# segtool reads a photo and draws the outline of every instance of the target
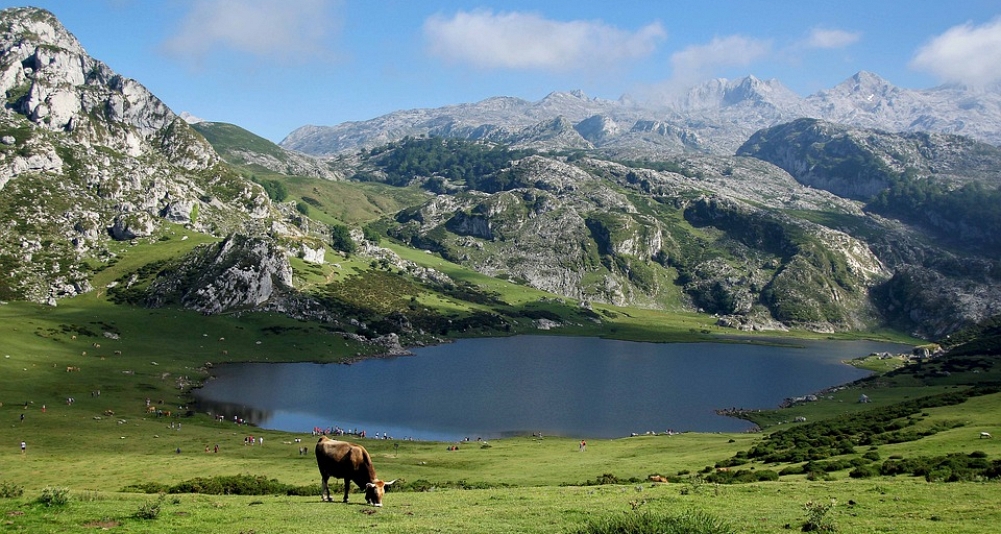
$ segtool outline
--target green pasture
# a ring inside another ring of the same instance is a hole
[[[1001,517],[996,489],[973,483],[937,484],[894,479],[875,482],[840,481],[820,483],[804,482],[703,487],[653,483],[590,487],[523,487],[479,490],[443,490],[419,493],[390,493],[382,509],[362,505],[358,494],[350,504],[324,503],[309,497],[262,496],[166,495],[157,519],[145,520],[133,517],[141,506],[158,501],[158,496],[100,492],[71,492],[68,505],[51,509],[32,503],[30,498],[0,499],[1,528],[8,532],[152,532],[235,533],[264,532],[311,533],[321,531],[340,532],[367,531],[397,533],[439,532],[444,533],[495,532],[557,533],[578,527],[594,517],[641,513],[668,514],[704,509],[731,524],[736,532],[751,533],[798,532],[805,517],[804,504],[811,501],[836,502],[831,514],[839,533],[993,533]]]
[[[321,503],[318,496],[260,496],[136,493],[125,488],[147,484],[171,486],[200,477],[259,476],[309,490],[319,484],[310,435],[266,430],[217,421],[207,414],[187,414],[191,388],[209,378],[213,366],[225,362],[342,362],[373,355],[371,346],[353,342],[316,324],[266,312],[207,316],[179,309],[149,309],[112,305],[100,297],[101,288],[156,257],[168,258],[200,242],[179,230],[160,242],[122,246],[119,260],[95,275],[96,292],[60,302],[56,307],[19,303],[0,303],[0,493],[20,488],[21,495],[0,496],[0,532],[299,532],[366,530],[394,532],[566,532],[599,517],[707,511],[732,525],[735,532],[798,532],[807,516],[806,503],[837,503],[829,513],[839,532],[994,532],[1001,517],[1001,485],[996,482],[929,483],[920,477],[904,476],[851,479],[847,469],[828,473],[826,481],[794,474],[773,482],[726,485],[709,484],[698,477],[758,443],[766,433],[690,434],[588,440],[587,452],[579,452],[576,439],[519,437],[459,444],[459,450],[448,451],[449,443],[364,440],[382,479],[399,479],[403,487],[388,494],[383,509],[364,506],[361,494],[353,493],[349,505]],[[913,429],[946,428],[920,440],[878,446],[880,458],[976,453],[1001,459],[1001,439],[978,439],[983,430],[1001,438],[1001,393],[914,414]],[[912,398],[964,387],[974,371],[945,373],[943,367],[924,363],[931,385],[918,386],[912,377],[889,378],[864,390],[872,402],[857,403],[861,389],[841,389],[814,403],[754,415],[767,432],[788,428],[799,415],[812,422],[848,412],[881,408]],[[548,333],[607,336],[648,341],[769,340],[715,329],[708,317],[596,306],[593,310],[602,322],[582,321]],[[543,310],[576,318],[575,305],[524,286],[478,276],[424,252],[406,252],[410,258],[493,293],[504,310]],[[320,288],[373,269],[366,261],[351,256],[323,266],[296,265],[296,276],[305,284]],[[416,302],[451,313],[490,308],[424,292]],[[66,504],[47,506],[38,500],[53,488],[68,489]],[[738,469],[779,471],[785,466],[751,462]],[[649,482],[649,475],[669,476],[678,481],[666,484]],[[518,332],[537,332],[527,319],[518,319]],[[264,437],[264,445],[244,446],[246,435]],[[146,399],[170,417],[147,411]],[[801,331],[785,337],[818,337]],[[155,507],[155,518],[137,518]],[[993,370],[975,376],[993,380]]]

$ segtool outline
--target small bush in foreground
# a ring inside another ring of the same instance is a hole
[[[632,513],[621,515],[599,517],[574,530],[569,531],[569,534],[620,534],[624,533],[635,534],[736,534],[735,529],[714,515],[703,512],[684,512],[677,515],[666,516],[648,513]]]
[[[157,501],[149,501],[139,506],[139,507],[133,516],[138,519],[149,520],[155,519],[159,516],[165,496],[162,493]]]
[[[810,501],[804,504],[804,508],[807,513],[807,517],[801,529],[804,532],[815,532],[832,533],[837,531],[837,527],[831,514],[837,502],[833,499],[827,503]]]
[[[37,500],[39,503],[49,507],[66,505],[69,501],[69,488],[61,488],[45,487]]]
[[[0,482],[0,498],[17,498],[23,496],[24,492],[24,487],[18,485],[4,481],[5,482]]]

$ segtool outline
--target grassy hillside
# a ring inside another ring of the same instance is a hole
[[[367,223],[410,206],[426,201],[427,194],[414,188],[398,188],[376,183],[352,183],[332,181],[301,177],[289,177],[283,179],[289,193],[289,197],[307,205],[310,218],[329,224],[339,223],[355,226]]]
[[[288,159],[287,153],[274,143],[252,133],[241,127],[232,124],[213,122],[201,122],[192,124],[192,128],[201,133],[217,152],[224,155],[230,155],[236,152],[247,152],[271,156],[282,163]]]

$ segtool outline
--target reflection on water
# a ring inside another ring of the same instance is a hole
[[[368,360],[351,365],[325,364],[230,364],[215,367],[216,378],[195,393],[201,410],[225,415],[228,421],[235,415],[263,427],[308,433],[314,427],[365,430],[370,438],[377,432],[399,439],[409,438],[446,441],[538,433],[595,438],[624,436],[633,433],[676,431],[740,431],[751,427],[747,422],[717,415],[715,408],[774,408],[785,398],[808,394],[863,377],[868,373],[840,362],[877,351],[899,352],[910,347],[876,342],[797,341],[797,346],[708,343],[655,344],[585,338],[538,336],[476,339],[414,350],[415,356]]]

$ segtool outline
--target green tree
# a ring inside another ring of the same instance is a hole
[[[347,226],[334,224],[330,227],[331,237],[331,246],[336,250],[338,250],[350,255],[356,251],[357,247],[350,234],[350,231]]]
[[[276,180],[262,180],[252,175],[250,180],[262,186],[270,199],[274,202],[282,202],[286,200],[288,196],[287,188],[283,182]]]

